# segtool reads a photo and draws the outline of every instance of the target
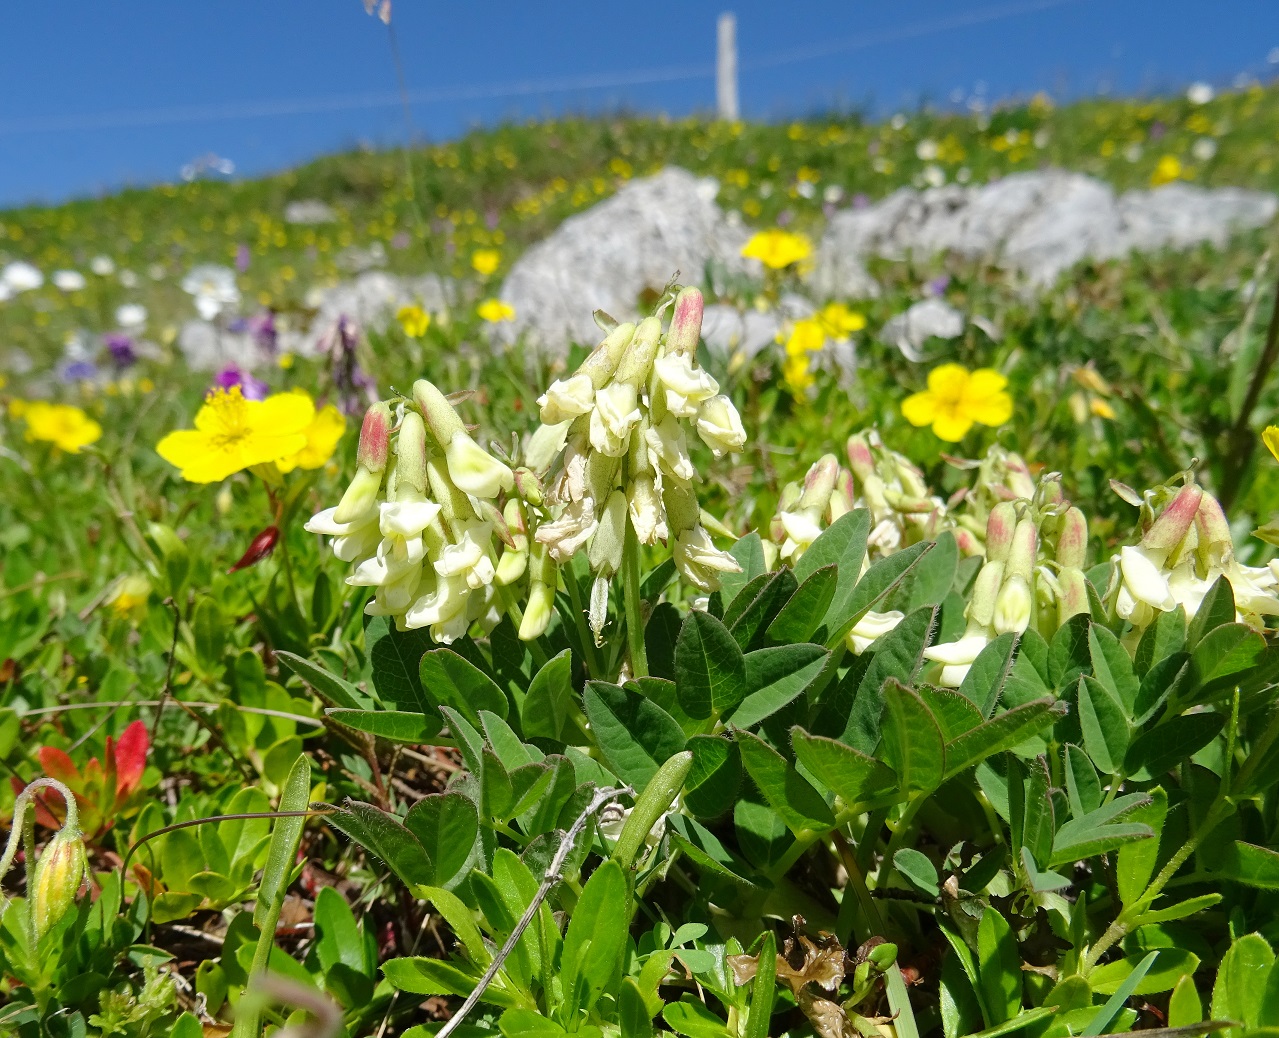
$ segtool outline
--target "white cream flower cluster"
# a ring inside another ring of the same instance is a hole
[[[473,622],[486,616],[495,624],[500,617],[499,588],[521,577],[518,509],[508,509],[505,518],[494,503],[501,493],[514,487],[514,473],[473,441],[451,403],[431,383],[421,379],[413,387],[413,400],[398,404],[398,426],[389,403],[377,403],[367,411],[361,430],[357,472],[338,505],[318,513],[306,525],[306,530],[331,537],[334,554],[355,566],[346,583],[376,589],[366,613],[395,617],[401,629],[429,627],[434,639],[447,644],[464,634]]]
[[[1118,615],[1131,622],[1137,634],[1152,622],[1159,612],[1169,612],[1180,606],[1193,619],[1214,582],[1224,575],[1232,587],[1239,621],[1261,629],[1266,615],[1279,615],[1279,562],[1261,567],[1242,566],[1235,554],[1230,529],[1220,503],[1187,477],[1183,486],[1174,495],[1170,486],[1149,492],[1142,501],[1144,534],[1137,545],[1123,547],[1114,558],[1114,573],[1107,597]],[[1155,503],[1162,498],[1167,502],[1155,517]]]
[[[703,521],[695,490],[698,477],[688,450],[694,434],[718,457],[743,449],[747,438],[738,412],[712,376],[695,361],[703,310],[702,293],[686,287],[676,296],[670,330],[664,333],[658,316],[616,326],[572,375],[555,381],[539,400],[543,425],[530,441],[525,461],[533,471],[546,474],[541,517],[532,536],[552,563],[563,565],[585,545],[595,578],[590,616],[598,638],[610,579],[620,568],[628,529],[639,544],[670,543],[677,568],[687,582],[704,593],[717,589],[720,574],[740,569],[731,554],[716,547]]]
[[[765,543],[766,561],[773,567],[779,562],[794,564],[827,526],[851,509],[865,507],[871,514],[871,531],[868,540],[868,560],[887,556],[920,541],[934,538],[944,530],[952,530],[963,555],[982,554],[981,538],[957,518],[951,505],[929,490],[919,469],[902,455],[886,447],[875,430],[852,435],[847,442],[848,468],[841,467],[835,455],[826,455],[812,466],[802,483],[790,483],[782,489],[777,512],[769,526]]]

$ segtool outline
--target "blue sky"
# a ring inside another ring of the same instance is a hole
[[[1279,43],[1279,4],[1274,0],[895,0],[881,3],[784,0],[647,0],[642,4],[576,0],[514,2],[395,0],[393,20],[418,139],[437,140],[501,119],[623,109],[681,114],[712,108],[715,22],[722,9],[738,13],[742,111],[747,118],[779,119],[852,104],[881,115],[928,100],[943,106],[979,91],[993,99],[1045,89],[1058,98],[1094,93],[1101,87],[1123,95],[1178,90],[1199,79],[1225,88],[1241,72],[1269,80],[1279,69],[1267,59]],[[45,0],[6,3],[0,23],[0,207],[88,195],[128,185],[176,180],[183,165],[210,153],[233,160],[239,175],[261,174],[360,143],[398,145],[407,133],[387,31],[354,0]]]

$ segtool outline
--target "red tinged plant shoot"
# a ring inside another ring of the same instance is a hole
[[[273,551],[279,539],[280,531],[277,526],[271,525],[264,529],[256,535],[243,555],[227,572],[232,574],[256,564],[270,555]]]

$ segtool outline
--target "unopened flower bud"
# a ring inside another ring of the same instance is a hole
[[[533,471],[525,467],[521,467],[514,470],[513,474],[516,492],[523,500],[535,506],[541,505],[543,500],[543,488],[541,482]]]
[[[972,531],[962,526],[958,526],[951,531],[961,554],[965,558],[983,554],[983,546],[981,542]]]
[[[514,485],[514,477],[510,468],[490,455],[475,443],[465,431],[459,430],[445,446],[445,456],[450,478],[457,487],[466,493],[482,498],[495,498],[501,490],[511,490]]]
[[[1073,615],[1090,612],[1087,590],[1086,579],[1081,569],[1068,566],[1062,568],[1057,575],[1059,591],[1057,602],[1057,615],[1059,625],[1065,624]]]
[[[603,388],[613,377],[636,332],[636,324],[629,322],[624,322],[616,327],[592,352],[578,369],[578,374],[583,374],[587,376],[596,390]]]
[[[1182,543],[1194,523],[1203,495],[1202,489],[1192,483],[1183,487],[1143,536],[1140,547],[1152,552],[1171,553]]]
[[[272,525],[264,529],[256,535],[243,555],[235,564],[228,569],[228,574],[232,574],[257,563],[271,554],[278,541],[280,532],[278,526]]]
[[[993,623],[998,594],[1003,581],[1004,571],[1004,562],[996,560],[986,562],[980,570],[974,583],[966,613],[969,619],[983,627],[990,627]]]
[[[1056,552],[1056,560],[1062,568],[1082,568],[1086,560],[1088,537],[1087,519],[1079,508],[1072,506],[1061,517]]]
[[[387,403],[379,402],[368,408],[362,423],[357,451],[357,465],[379,474],[385,467],[388,461],[390,432],[392,424],[391,409]]]
[[[32,917],[37,941],[60,921],[74,902],[84,877],[86,865],[86,852],[79,829],[65,824],[45,847],[36,864],[32,892]]]
[[[433,383],[424,379],[418,379],[413,386],[413,398],[433,436],[441,446],[447,447],[458,433],[465,433],[465,426],[455,408]]]
[[[658,351],[661,332],[661,321],[654,317],[643,319],[636,328],[633,337],[618,363],[614,376],[614,381],[639,386],[646,383]]]
[[[382,485],[383,474],[381,469],[375,471],[360,465],[332,516],[333,521],[340,524],[351,523],[367,514],[373,509]]]
[[[1013,540],[1006,561],[1005,571],[1008,576],[1016,575],[1030,581],[1037,560],[1038,542],[1038,528],[1034,520],[1028,516],[1021,519],[1015,526]]]
[[[1006,467],[1005,482],[1008,488],[1017,498],[1029,500],[1034,496],[1035,484],[1025,460],[1018,454],[1010,452],[1006,458]]]
[[[855,434],[849,437],[846,446],[850,468],[859,480],[864,480],[874,473],[874,461],[869,444],[863,434]]]
[[[696,287],[686,287],[681,289],[675,300],[672,321],[667,337],[667,351],[690,354],[695,354],[699,342],[704,310],[704,301],[702,293]]]
[[[592,571],[599,576],[610,577],[621,569],[623,548],[626,531],[627,509],[626,495],[621,490],[614,490],[608,498],[599,516],[598,524],[588,549],[588,558]]]
[[[1031,587],[1027,579],[1019,574],[1014,574],[1004,581],[997,596],[992,624],[995,630],[999,634],[1024,632],[1029,624],[1033,609],[1033,599]]]
[[[538,638],[546,631],[553,613],[558,579],[558,571],[545,545],[536,544],[532,547],[530,555],[530,581],[529,594],[519,629],[519,639],[529,641]]]
[[[841,470],[827,508],[827,521],[832,524],[845,514],[853,509],[855,494],[851,473]]]
[[[1226,556],[1233,554],[1233,539],[1228,521],[1217,499],[1210,494],[1204,493],[1200,501],[1195,517],[1196,528],[1198,532],[1200,550],[1206,557],[1205,561],[1209,566],[1219,565]]]
[[[833,454],[826,454],[813,464],[805,475],[803,491],[798,503],[798,509],[811,510],[820,515],[827,507],[839,473],[838,461]]]
[[[413,492],[424,494],[427,486],[426,463],[426,429],[422,416],[410,411],[404,416],[396,442],[396,494],[397,498]]]
[[[986,535],[986,556],[989,561],[1005,561],[1011,549],[1017,522],[1015,505],[1010,502],[1000,502],[992,508],[987,520]]]

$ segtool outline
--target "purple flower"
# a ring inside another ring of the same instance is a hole
[[[402,250],[408,247],[411,243],[411,236],[405,231],[398,231],[391,240],[391,245],[393,249]]]
[[[264,400],[270,391],[267,384],[233,363],[225,367],[215,376],[214,387],[228,390],[233,387],[239,386],[243,397],[249,400]]]
[[[794,220],[794,214],[788,209],[784,209],[777,215],[776,222],[779,227],[786,227]]]
[[[132,366],[137,360],[136,346],[133,339],[125,333],[116,332],[108,334],[104,337],[104,343],[113,361],[117,367],[122,369]]]
[[[943,295],[948,287],[950,282],[950,275],[941,275],[928,282],[925,286],[924,291],[927,296],[939,297]]]
[[[278,335],[273,310],[264,310],[245,319],[245,330],[250,334],[261,349],[272,355],[276,352],[278,341]]]
[[[249,268],[251,257],[251,251],[247,244],[242,243],[237,246],[235,258],[235,267],[238,272],[243,273]]]
[[[852,200],[852,205],[854,209],[864,209],[868,207],[870,203],[868,196],[863,193],[857,193]]]
[[[62,368],[61,375],[62,379],[68,382],[93,380],[97,375],[97,370],[94,364],[86,360],[69,362]]]
[[[331,374],[340,409],[349,416],[361,415],[366,408],[377,400],[378,395],[375,381],[359,364],[357,353],[360,341],[360,328],[352,319],[342,314],[318,341],[319,350],[328,354]]]
[[[1157,120],[1149,127],[1149,139],[1152,141],[1159,141],[1164,137],[1166,130],[1164,123]]]

